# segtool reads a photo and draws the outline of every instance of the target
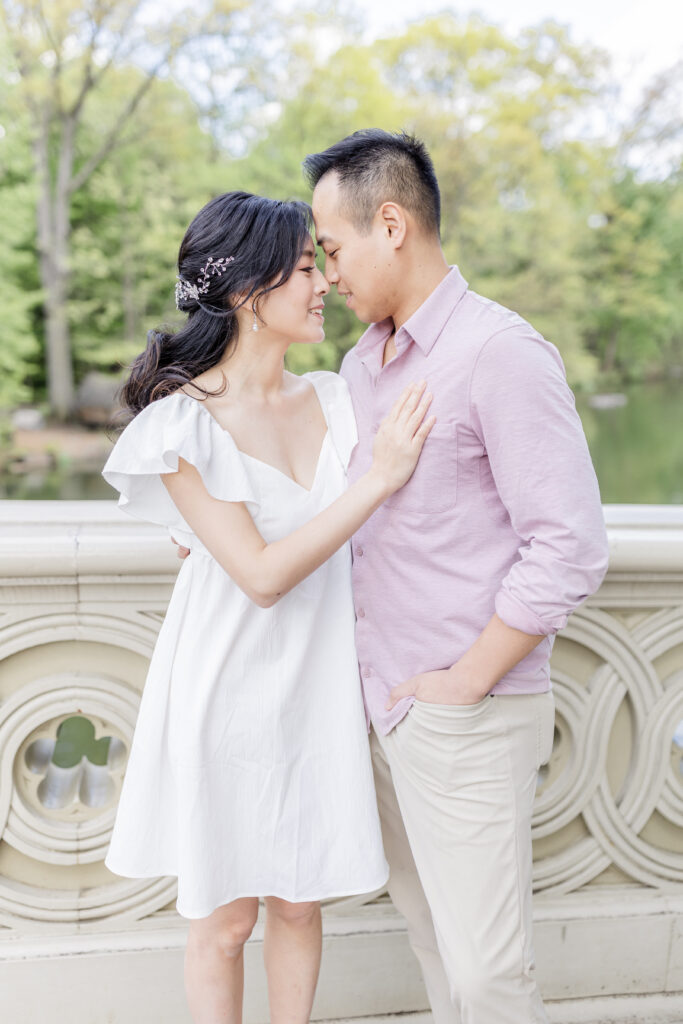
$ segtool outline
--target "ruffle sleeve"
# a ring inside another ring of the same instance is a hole
[[[161,479],[163,474],[177,471],[180,456],[199,471],[207,491],[216,499],[231,502],[245,502],[252,514],[258,509],[258,501],[232,437],[198,401],[180,391],[153,402],[134,417],[119,437],[102,471],[105,480],[120,493],[119,507],[134,517],[185,532],[192,532],[174,504]]]
[[[348,467],[351,454],[358,441],[357,426],[351,398],[347,383],[340,375],[329,371],[313,371],[304,375],[310,379],[321,401],[334,447],[345,471]]]

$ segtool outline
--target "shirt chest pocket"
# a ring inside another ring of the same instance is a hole
[[[455,508],[457,497],[458,458],[457,424],[455,421],[444,423],[436,423],[426,440],[413,475],[406,484],[385,501],[385,506],[403,512],[430,514],[445,512]]]

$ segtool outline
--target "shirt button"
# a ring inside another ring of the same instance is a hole
[[[364,550],[362,546],[357,546],[355,552],[358,557],[362,557],[364,553]]]
[[[357,614],[359,618],[364,618],[365,616],[365,612],[363,608],[359,608]]]

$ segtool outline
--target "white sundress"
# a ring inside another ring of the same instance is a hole
[[[330,504],[346,488],[346,466],[358,436],[347,384],[335,373],[320,371],[304,375],[315,388],[328,425],[310,492],[277,469],[243,452],[200,402],[180,391],[150,404],[121,433],[102,474],[121,494],[118,505],[135,517],[164,525],[192,553],[182,563],[149,668],[106,864],[112,872],[127,877],[178,876],[178,913],[189,918],[203,917],[237,897],[274,895],[293,902],[372,892],[385,884],[389,871],[383,853],[354,641],[354,621],[348,544],[268,610],[257,606],[238,587],[195,536],[174,505],[159,475],[177,470],[179,455],[197,468],[210,495],[223,501],[244,502],[267,543],[286,536]]]

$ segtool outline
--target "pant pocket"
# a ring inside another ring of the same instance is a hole
[[[468,717],[476,714],[490,705],[488,701],[492,699],[492,695],[486,694],[484,698],[473,704],[459,705],[461,704],[439,704],[420,700],[415,697],[414,705],[427,712],[451,714],[455,717],[459,716]]]
[[[551,691],[539,696],[537,707],[537,769],[548,762],[552,754],[554,737],[555,708],[554,697]]]

